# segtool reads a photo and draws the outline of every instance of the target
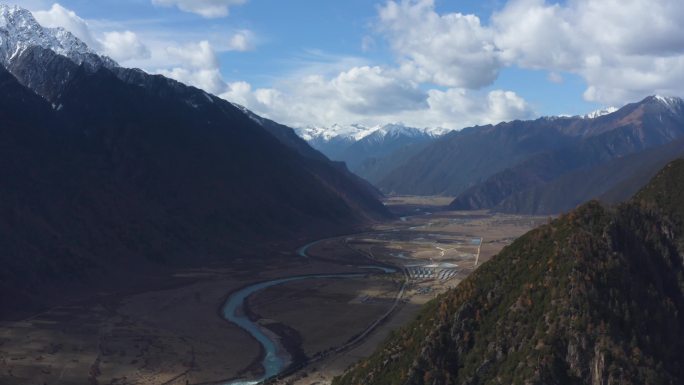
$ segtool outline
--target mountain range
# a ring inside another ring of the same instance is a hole
[[[618,109],[611,108],[583,116],[563,117],[545,117],[534,120],[505,122],[496,125],[478,126],[450,132],[438,137],[426,137],[422,140],[407,140],[376,157],[348,153],[357,159],[355,169],[385,193],[415,195],[443,195],[456,197],[450,208],[462,210],[487,209],[518,213],[552,214],[568,210],[589,199],[602,198],[609,202],[628,198],[646,180],[665,164],[683,153],[680,140],[684,135],[684,101],[675,97],[652,96]],[[631,174],[623,170],[638,170],[642,176],[638,181],[630,182]],[[622,193],[615,190],[619,186],[628,186]],[[335,145],[330,139],[329,144],[346,149],[352,147]]]
[[[329,127],[309,126],[295,129],[296,133],[314,147],[332,159],[345,162],[352,171],[375,185],[380,185],[383,178],[416,155],[428,145],[453,130],[439,127],[425,128],[419,129],[398,123],[372,126],[366,126],[359,124],[343,125],[335,124]],[[571,117],[577,119],[594,119],[617,111],[616,107],[607,107],[584,115]]]
[[[354,365],[347,373],[333,381],[333,385],[365,385],[528,384],[532,385],[577,384],[680,384],[684,382],[684,213],[684,158],[669,164],[627,203],[610,208],[592,201],[523,236],[480,267],[456,288],[430,302],[410,325],[397,331],[371,356]]]
[[[396,154],[400,154],[420,148],[449,130],[443,129],[412,128],[402,124],[388,124],[369,127],[357,124],[347,126],[337,125],[323,128],[319,127],[308,127],[296,129],[296,132],[312,146],[334,160],[345,162],[351,171],[366,179],[372,183],[376,183],[383,170],[395,163]]]
[[[0,172],[3,182],[0,188],[0,293],[4,312],[32,308],[61,298],[63,289],[90,287],[105,277],[125,277],[128,282],[146,267],[226,263],[236,251],[256,258],[279,242],[299,243],[304,239],[350,231],[391,216],[378,199],[378,191],[351,173],[342,164],[333,162],[298,138],[290,128],[254,116],[217,97],[158,75],[149,75],[140,70],[123,68],[110,59],[96,54],[67,31],[40,27],[29,11],[0,4]]]

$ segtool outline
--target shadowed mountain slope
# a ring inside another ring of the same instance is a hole
[[[23,52],[9,66],[12,73],[0,68],[0,133],[2,137],[0,203],[0,277],[5,311],[36,305],[51,288],[88,286],[104,275],[129,274],[156,265],[198,265],[229,262],[236,253],[258,255],[275,243],[347,232],[391,216],[377,199],[379,193],[341,167],[302,143],[296,149],[281,136],[272,133],[230,103],[202,91],[159,76],[151,76],[136,70],[80,65],[47,49],[33,47]],[[61,79],[48,86],[40,79]]]
[[[486,208],[507,212],[550,214],[569,210],[584,202],[597,198],[610,203],[616,203],[626,200],[632,195],[665,165],[674,159],[684,156],[684,138],[679,138],[669,143],[641,151],[623,151],[629,155],[616,157],[608,161],[590,159],[592,151],[584,156],[577,156],[585,166],[564,167],[563,154],[555,154],[538,158],[511,169],[506,170],[471,188],[460,195],[450,205],[451,209],[463,210]]]

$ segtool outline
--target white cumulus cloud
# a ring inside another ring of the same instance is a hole
[[[219,61],[213,48],[208,41],[200,41],[202,42],[182,45],[180,46],[170,46],[166,48],[166,54],[171,62],[175,62],[179,65],[169,69],[159,69],[155,71],[161,74],[184,83],[198,87],[212,93],[217,94],[225,92],[227,86],[220,72]]]
[[[73,34],[95,51],[106,55],[121,63],[138,59],[146,59],[150,57],[150,51],[148,48],[134,32],[126,30],[124,31],[104,31],[94,32],[92,28],[87,21],[78,16],[74,11],[66,8],[58,3],[54,3],[49,9],[33,11],[32,13],[38,22],[43,26],[52,28],[61,27]]]
[[[104,32],[101,43],[105,54],[120,62],[124,62],[135,59],[146,59],[150,57],[150,51],[140,40],[136,34],[130,31],[117,32],[116,30],[111,32]]]
[[[487,93],[474,92],[460,88],[452,88],[445,91],[437,90],[431,90],[428,98],[429,108],[425,112],[423,119],[427,126],[457,129],[474,125],[491,124],[518,119],[527,119],[534,116],[534,112],[529,104],[521,97],[512,91],[494,90]],[[422,120],[407,118],[403,120],[418,123]]]
[[[167,47],[167,52],[171,57],[187,63],[193,67],[206,69],[209,68],[216,68],[218,65],[218,59],[214,50],[209,42],[205,40],[195,44],[188,44],[180,46],[171,46]]]
[[[211,93],[218,94],[224,92],[226,89],[226,84],[223,80],[221,73],[218,69],[190,69],[177,67],[169,70],[164,69],[157,71],[158,73],[188,85],[191,85]]]
[[[36,19],[42,26],[52,28],[60,27],[70,32],[84,42],[91,48],[98,51],[101,47],[100,43],[93,35],[87,22],[81,18],[73,11],[68,9],[57,3],[54,3],[49,10],[42,10],[31,12]]]
[[[253,50],[257,39],[250,30],[226,30],[210,35],[197,31],[192,37],[182,31],[160,34],[114,27],[93,31],[87,21],[58,4],[34,14],[43,25],[65,27],[95,49],[125,63],[174,78],[245,105],[259,113],[291,125],[324,125],[356,123],[375,124],[400,121],[417,126],[459,127],[534,116],[534,112],[524,98],[510,90],[499,90],[495,82],[506,67],[545,71],[549,81],[560,84],[570,74],[587,82],[583,95],[586,100],[615,106],[654,93],[684,95],[684,2],[680,0],[576,0],[562,2],[547,0],[506,0],[488,17],[452,12],[439,12],[433,0],[386,0],[378,9],[375,25],[361,41],[362,51],[380,50],[387,46],[394,55],[394,61],[380,65],[364,58],[335,56],[312,50],[325,59],[312,59],[306,55],[296,70],[281,76],[269,86],[256,88],[244,81],[225,82],[217,52]],[[244,4],[247,0],[151,0],[159,6],[172,6],[207,17],[225,17],[232,6]]]
[[[401,85],[391,85],[384,79],[373,81],[367,80],[376,76],[370,74],[378,68],[360,68],[352,69],[331,79],[316,75],[291,80],[277,88],[253,88],[249,83],[241,81],[228,84],[227,91],[219,96],[243,105],[259,114],[291,126],[329,126],[334,123],[343,124],[359,123],[369,125],[384,124],[390,122],[399,122],[418,127],[437,127],[455,129],[477,124],[496,123],[507,120],[531,118],[534,114],[532,109],[524,99],[510,91],[496,90],[485,93],[469,91],[461,88],[442,90],[433,89],[423,93],[415,89],[403,89]],[[382,100],[390,86],[396,94],[387,100]],[[365,83],[363,88],[358,88],[360,83]]]
[[[584,95],[585,99],[609,105],[625,103],[655,93],[684,94],[684,25],[680,22],[684,17],[684,2],[677,0],[575,0],[562,5],[539,0],[510,0],[501,10],[493,15],[491,27],[495,34],[494,44],[501,52],[502,59],[509,65],[516,65],[523,68],[544,69],[554,72],[563,71],[579,74],[588,83]]]
[[[581,76],[587,83],[584,99],[610,105],[625,103],[653,93],[684,94],[684,22],[684,3],[680,0],[576,0],[560,3],[547,0],[509,0],[498,10],[492,14],[488,25],[484,25],[477,16],[458,13],[437,14],[433,0],[390,0],[379,9],[378,28],[400,58],[400,67],[404,75],[420,81],[444,86],[476,89],[491,84],[496,80],[501,69],[508,66],[548,71],[552,82],[561,82],[565,71]]]
[[[393,75],[380,67],[356,67],[341,73],[329,83],[332,92],[339,97],[339,102],[342,107],[351,112],[362,115],[391,113],[395,111],[416,110],[426,106],[426,100],[427,96],[423,91],[419,90],[416,84],[402,80],[401,78]]]
[[[215,46],[209,40],[191,41],[196,35],[183,37],[186,39],[170,39],[167,35],[152,31],[142,35],[127,29],[121,30],[109,30],[120,25],[116,23],[95,22],[101,29],[95,29],[85,20],[80,17],[73,11],[56,3],[48,9],[33,11],[34,16],[43,26],[64,28],[78,37],[94,50],[111,57],[123,65],[139,67],[153,73],[158,73],[216,94],[225,93],[228,89],[220,70],[220,65]],[[255,37],[252,31],[244,29],[214,36],[220,51],[246,51],[254,49]],[[220,13],[223,7],[240,4],[245,1],[196,1],[193,6],[209,10],[213,4],[215,11]]]
[[[398,2],[390,1],[379,9],[379,28],[395,51],[400,55],[401,66],[406,76],[410,76],[420,82],[428,82],[444,86],[454,87],[477,88],[491,84],[497,77],[501,65],[494,45],[492,31],[481,25],[480,19],[476,16],[453,13],[441,15],[435,12],[433,0],[405,1]]]
[[[237,82],[229,84],[227,91],[220,96],[230,100],[242,104],[255,111],[278,121],[297,126],[312,124],[330,124],[330,122],[351,122],[357,120],[374,120],[378,115],[387,116],[408,111],[420,111],[428,107],[426,93],[418,89],[416,85],[393,76],[379,67],[354,67],[331,78],[320,75],[313,75],[292,78],[280,84],[278,88],[262,88],[254,90],[247,82]]]

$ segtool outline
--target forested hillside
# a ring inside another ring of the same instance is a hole
[[[423,385],[462,384],[684,384],[684,264],[682,256],[684,235],[684,159],[668,165],[628,203],[610,209],[593,201],[523,236],[475,272],[455,289],[432,301],[412,324],[398,331],[372,356],[335,381],[334,385],[361,384],[419,384]]]

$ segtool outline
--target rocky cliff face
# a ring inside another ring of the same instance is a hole
[[[457,288],[431,302],[411,325],[395,333],[381,349],[336,380],[333,384],[411,384],[440,385],[445,384],[679,384],[684,382],[684,219],[684,159],[669,165],[629,203],[608,209],[595,202],[591,202],[564,216],[523,236],[489,262],[483,265]]]

